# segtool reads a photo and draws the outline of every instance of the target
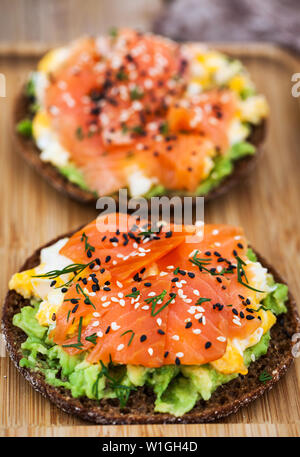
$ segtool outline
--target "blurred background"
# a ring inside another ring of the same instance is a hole
[[[294,50],[300,52],[300,0],[295,0],[0,0],[0,43],[2,47],[36,42],[50,44],[65,42],[82,34],[98,34],[107,31],[112,25],[136,27],[142,30],[152,30],[179,40],[230,41],[265,41],[274,42]]]

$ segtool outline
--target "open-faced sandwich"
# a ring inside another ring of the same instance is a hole
[[[203,239],[200,233],[191,234],[186,228],[178,232],[178,226],[164,226],[158,231],[125,215],[116,215],[116,223],[104,216],[77,231],[55,240],[34,253],[11,279],[3,313],[3,329],[9,354],[22,374],[39,391],[64,411],[101,424],[196,422],[211,421],[229,414],[263,394],[285,373],[292,360],[291,337],[298,329],[296,307],[287,287],[273,269],[249,246],[242,229],[225,225],[205,225]]]
[[[240,61],[196,43],[178,44],[168,39],[127,29],[113,29],[109,36],[80,39],[64,47],[51,50],[40,61],[36,71],[31,73],[26,86],[17,98],[14,116],[18,148],[29,162],[58,189],[81,201],[93,202],[97,196],[116,195],[120,188],[128,188],[129,196],[184,195],[197,195],[212,198],[224,192],[246,174],[255,162],[263,136],[268,109],[264,96],[257,94],[249,75]]]

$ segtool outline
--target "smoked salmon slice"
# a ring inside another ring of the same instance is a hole
[[[199,365],[220,359],[225,354],[228,341],[234,338],[247,338],[261,326],[258,294],[263,292],[255,288],[247,269],[247,254],[248,244],[241,228],[224,225],[204,225],[204,236],[196,235],[191,243],[186,240],[187,229],[176,232],[179,227],[170,224],[159,232],[149,231],[149,225],[142,220],[135,223],[136,219],[132,216],[114,214],[115,218],[103,217],[93,222],[73,235],[59,252],[75,262],[87,262],[86,268],[74,278],[56,315],[56,325],[51,334],[55,343],[62,345],[66,351],[72,354],[87,352],[87,360],[93,362],[140,365],[147,367],[157,367],[170,364]],[[139,258],[130,256],[135,242],[138,247],[151,245],[151,251]],[[134,227],[135,238],[140,233],[139,242],[127,236]],[[119,253],[123,255],[121,265],[113,263]],[[116,242],[118,237],[127,243]],[[143,243],[150,236],[151,241]]]

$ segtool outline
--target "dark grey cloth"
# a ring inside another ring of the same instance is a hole
[[[154,23],[154,31],[178,40],[226,41],[265,41],[274,42],[291,48],[300,52],[300,0],[173,0],[166,3],[164,10]]]

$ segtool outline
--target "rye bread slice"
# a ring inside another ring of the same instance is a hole
[[[15,365],[22,375],[31,383],[34,388],[65,412],[77,416],[82,419],[99,424],[140,424],[163,423],[199,423],[215,421],[237,411],[241,407],[256,399],[272,388],[275,383],[285,374],[293,359],[291,338],[294,333],[299,332],[299,325],[297,309],[295,301],[290,292],[287,304],[288,312],[278,317],[277,322],[271,330],[271,339],[267,354],[251,364],[248,375],[239,377],[219,387],[214,393],[209,401],[199,401],[194,408],[183,416],[177,418],[171,415],[154,412],[154,404],[155,396],[150,388],[144,387],[132,392],[125,408],[120,409],[118,400],[110,399],[97,401],[86,398],[73,398],[67,389],[54,387],[46,383],[43,374],[19,366],[19,362],[22,357],[21,344],[27,337],[23,331],[12,324],[13,316],[30,302],[14,291],[8,291],[2,313],[2,327],[8,352]],[[71,236],[73,232],[53,240],[37,250],[27,259],[20,271],[32,268],[40,263],[40,250],[67,236]],[[257,254],[259,261],[273,274],[275,281],[285,283],[281,277],[261,256]],[[272,379],[264,384],[259,379],[259,375],[265,370],[272,375]]]
[[[77,201],[87,204],[95,204],[97,199],[94,193],[84,190],[72,183],[59,172],[58,169],[48,162],[43,162],[40,157],[40,151],[36,145],[34,139],[25,137],[16,131],[15,126],[23,119],[30,116],[30,109],[29,111],[30,99],[24,94],[24,87],[20,92],[15,101],[13,116],[13,132],[14,142],[18,151],[25,160],[57,190]],[[256,154],[252,156],[247,156],[236,161],[235,160],[233,173],[225,178],[218,187],[210,191],[205,197],[206,202],[224,194],[235,185],[242,181],[252,170],[260,156],[262,144],[266,133],[266,121],[263,121],[260,125],[253,126],[251,134],[247,140],[257,148]],[[119,202],[117,196],[115,201]]]

